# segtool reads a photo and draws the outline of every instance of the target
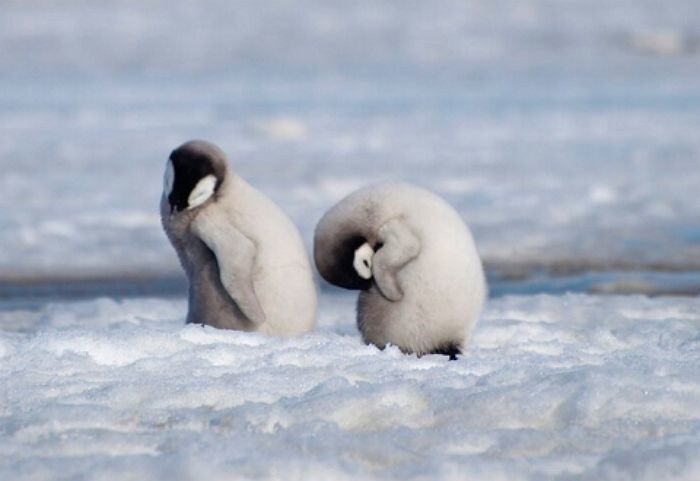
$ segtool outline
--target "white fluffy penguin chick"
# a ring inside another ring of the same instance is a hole
[[[314,242],[314,256],[319,273],[330,283],[344,288],[361,290],[357,305],[357,323],[365,342],[384,348],[388,344],[397,345],[404,353],[429,354],[443,354],[455,359],[462,351],[481,313],[487,290],[481,261],[469,230],[458,213],[444,200],[430,191],[405,183],[383,183],[366,187],[352,193],[329,210],[317,225]]]
[[[189,308],[187,322],[208,324],[215,327],[258,332],[281,336],[296,335],[313,329],[316,317],[317,297],[309,259],[297,228],[276,204],[252,187],[229,168],[225,154],[213,144],[196,140],[185,143],[172,152],[167,163],[160,207],[163,227],[178,255],[189,282]]]

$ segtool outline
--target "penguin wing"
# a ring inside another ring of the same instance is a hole
[[[225,211],[216,209],[208,209],[199,213],[192,223],[193,232],[212,250],[216,257],[220,274],[220,279],[226,291],[248,319],[257,325],[265,322],[265,315],[255,292],[253,281],[253,273],[256,248],[252,241],[240,232],[231,222]]]
[[[418,238],[406,224],[401,219],[393,219],[382,225],[378,232],[378,241],[383,245],[375,254],[372,261],[372,274],[380,291],[388,300],[396,302],[403,298],[403,292],[398,282],[397,275],[400,270],[417,257],[421,249],[420,242]]]

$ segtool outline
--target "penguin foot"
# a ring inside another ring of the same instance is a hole
[[[449,343],[441,346],[430,352],[430,354],[437,354],[444,355],[449,357],[449,361],[455,361],[459,358],[456,356],[462,355],[461,347],[457,344]]]

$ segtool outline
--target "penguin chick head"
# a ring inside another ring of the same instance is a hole
[[[372,287],[372,263],[375,250],[370,241],[362,235],[345,233],[337,235],[329,231],[324,233],[317,232],[314,244],[314,256],[318,270],[322,277],[331,284],[347,289],[360,290],[366,290]]]
[[[172,152],[167,162],[164,179],[164,194],[167,198],[172,214],[193,209],[202,205],[214,195],[222,183],[227,171],[225,154],[216,146],[204,141],[194,140],[185,143]]]

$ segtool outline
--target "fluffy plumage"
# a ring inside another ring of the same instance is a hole
[[[427,190],[406,183],[383,183],[362,188],[341,200],[324,215],[316,229],[314,243],[314,257],[319,272],[328,282],[344,288],[361,290],[357,305],[357,323],[365,341],[382,348],[388,344],[397,345],[403,352],[416,354],[441,353],[454,358],[463,348],[480,315],[486,294],[486,286],[482,265],[470,232],[457,212],[441,198]]]
[[[294,335],[313,329],[315,324],[317,297],[309,260],[299,233],[291,221],[272,201],[249,185],[229,167],[225,154],[217,147],[204,141],[190,141],[172,152],[166,168],[164,190],[160,206],[163,227],[178,255],[189,282],[189,307],[187,322],[208,324],[220,328],[262,332],[271,335]]]

